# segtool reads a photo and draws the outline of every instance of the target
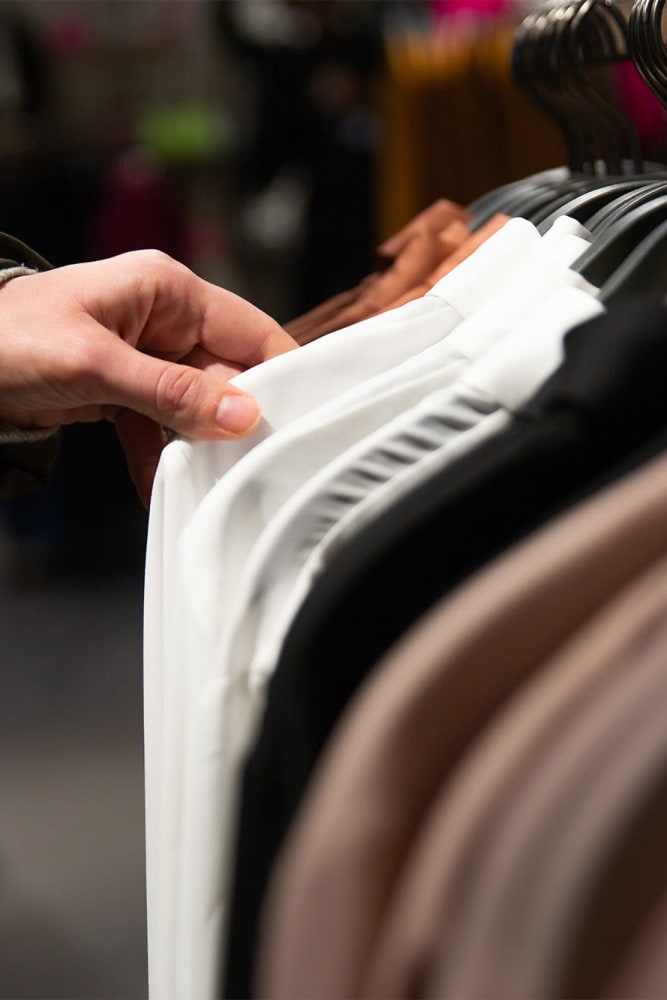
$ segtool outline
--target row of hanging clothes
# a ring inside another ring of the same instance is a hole
[[[667,166],[644,162],[631,123],[606,96],[597,76],[621,60],[631,60],[648,87],[667,107],[667,73],[661,31],[662,0],[636,0],[627,16],[612,0],[563,0],[531,11],[516,31],[511,63],[517,81],[563,130],[569,162],[492,190],[465,207],[444,198],[426,208],[379,248],[377,268],[360,283],[286,326],[302,346],[236,377],[237,384],[259,399],[264,417],[250,439],[219,443],[172,440],[163,453],[151,502],[145,590],[145,749],[149,986],[153,1000],[268,998],[476,998],[655,997],[667,995],[667,396]]]
[[[511,50],[522,4],[516,0],[502,0],[478,3],[474,0],[446,0],[442,3],[417,4],[421,19],[410,5],[388,4],[383,33],[385,61],[378,88],[382,141],[377,155],[375,203],[377,231],[384,236],[397,231],[426,205],[441,198],[444,192],[464,206],[510,179],[521,178],[564,161],[564,142],[558,126],[540,111],[515,84],[511,67]]]

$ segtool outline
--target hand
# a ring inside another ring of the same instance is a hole
[[[270,317],[241,298],[196,276],[189,269],[159,251],[141,250],[100,261],[72,265],[37,274],[15,277],[0,289],[0,420],[23,428],[48,427],[80,421],[115,420],[131,474],[143,503],[147,506],[159,455],[169,430],[197,439],[225,439],[243,437],[255,427],[260,416],[256,401],[227,382],[229,378],[247,368],[297,346],[290,336]]]

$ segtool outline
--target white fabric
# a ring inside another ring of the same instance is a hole
[[[319,470],[321,466],[435,389],[450,384],[473,361],[498,342],[530,309],[545,299],[553,290],[569,285],[595,291],[582,277],[554,260],[550,247],[537,246],[518,274],[508,276],[503,289],[430,347],[320,407],[282,429],[228,473],[204,498],[189,526],[184,529],[180,546],[192,614],[210,640],[217,642],[225,621],[217,609],[228,607],[236,592],[237,579],[248,551],[263,526],[300,484]],[[572,249],[575,258],[581,252],[580,245]]]
[[[559,284],[552,276],[560,273],[564,282],[584,284],[560,263],[580,255],[582,236],[566,226],[541,238],[532,224],[517,218],[506,225],[424,297],[401,308],[347,328],[238,376],[234,382],[256,396],[264,413],[259,429],[245,441],[210,444],[173,441],[163,453],[152,499],[147,554],[145,608],[146,815],[150,996],[164,1000],[192,995],[204,1000],[215,995],[218,956],[223,936],[224,873],[219,845],[226,828],[218,809],[217,783],[226,766],[216,755],[225,698],[225,677],[211,672],[214,651],[246,557],[256,535],[283,500],[321,465],[325,440],[331,457],[414,402],[416,392],[430,391],[437,378],[423,363],[442,351],[439,363],[449,380],[493,341],[487,322],[471,326],[467,352],[460,345],[441,351],[458,324],[514,282],[513,301],[533,301],[542,279],[542,293]],[[278,477],[264,498],[258,494],[263,463],[286,447],[275,443],[287,433],[303,450],[290,452],[292,480]],[[308,426],[321,428],[316,451],[308,441]],[[201,530],[183,533],[196,511]],[[181,554],[189,567],[185,589],[181,573]],[[361,421],[355,437],[353,420],[344,418],[349,412]],[[415,365],[405,382],[406,366]]]
[[[561,362],[563,335],[572,325],[603,310],[599,303],[581,290],[565,289],[537,310],[512,334],[467,369],[453,385],[436,391],[328,464],[289,499],[260,534],[237,581],[237,597],[224,616],[230,622],[215,660],[215,670],[202,694],[201,719],[209,716],[210,728],[198,724],[196,731],[200,740],[211,739],[206,756],[217,759],[215,771],[198,770],[186,808],[197,843],[191,843],[192,855],[205,856],[209,834],[203,827],[201,808],[214,803],[218,813],[207,813],[216,828],[215,891],[225,891],[233,836],[229,824],[235,815],[239,768],[251,742],[263,704],[265,684],[275,665],[286,630],[317,573],[326,565],[327,555],[344,532],[347,537],[366,522],[370,514],[422,481],[428,474],[507,426],[513,409],[529,396]],[[200,887],[203,892],[212,868],[208,866]]]
[[[209,443],[175,440],[163,452],[152,495],[146,561],[144,665],[145,682],[145,771],[149,985],[151,996],[166,1000],[186,994],[207,997],[178,972],[184,969],[183,949],[179,946],[176,923],[179,900],[183,784],[182,767],[189,715],[187,699],[191,685],[186,685],[186,664],[202,662],[186,615],[176,557],[177,539],[200,501],[232,467],[276,430],[435,342],[475,307],[474,288],[481,300],[497,291],[508,262],[529,256],[541,240],[536,229],[522,220],[511,221],[426,297],[384,315],[366,320],[241,374],[235,382],[258,398],[264,416],[254,434],[240,442]]]
[[[433,393],[422,402],[334,460],[293,495],[258,538],[247,561],[231,620],[224,662],[229,675],[240,679],[253,674],[253,689],[272,672],[289,625],[315,577],[324,569],[332,552],[379,513],[433,473],[508,424],[512,414],[561,363],[563,335],[569,328],[604,311],[600,302],[578,289],[564,288],[527,316],[517,329],[470,367],[450,388]]]

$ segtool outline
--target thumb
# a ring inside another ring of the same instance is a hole
[[[201,370],[184,364],[169,362],[144,354],[122,341],[117,340],[117,356],[105,372],[110,403],[127,407],[180,434],[195,439],[218,439],[242,437],[252,431],[260,419],[259,406],[253,398],[232,385],[218,374]]]

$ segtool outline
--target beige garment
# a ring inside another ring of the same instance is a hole
[[[539,668],[486,726],[435,798],[412,849],[394,893],[372,956],[363,995],[377,997],[468,996],[460,980],[447,991],[448,967],[466,949],[465,908],[474,890],[483,909],[488,899],[489,874],[482,862],[492,851],[503,819],[521,794],[525,805],[524,784],[534,778],[539,788],[527,804],[529,819],[535,812],[539,795],[544,794],[547,808],[552,807],[556,789],[548,780],[546,758],[564,745],[571,750],[576,723],[591,733],[607,690],[618,681],[633,685],[635,658],[651,640],[667,608],[667,562],[665,558],[630,582],[563,645],[552,659]],[[527,995],[549,995],[544,978],[555,976],[554,951],[572,925],[552,926],[544,935],[545,915],[534,920],[535,942],[529,947],[525,929],[518,942],[519,969],[530,980]],[[514,942],[511,936],[488,964],[500,993],[517,997],[519,985],[502,980],[502,960]],[[529,893],[545,897],[556,866],[552,863],[546,871],[526,872],[525,889]],[[553,838],[552,855],[568,844],[567,864],[573,865],[576,851],[556,822],[566,816],[562,806],[547,831]],[[570,910],[576,907],[587,886],[583,871],[570,891]],[[602,914],[596,925],[598,941],[612,936]],[[590,778],[580,766],[571,772],[576,780]],[[575,801],[581,802],[581,788],[573,787]],[[598,843],[598,862],[603,858],[602,843]],[[551,959],[551,968],[545,958],[545,944]],[[588,933],[589,957],[594,953]],[[600,768],[600,780],[610,777]],[[621,915],[625,917],[630,911],[626,904]]]
[[[646,915],[640,926],[634,939],[621,955],[616,957],[615,967],[610,973],[600,992],[600,996],[606,1000],[619,1000],[619,998],[632,998],[632,1000],[665,1000],[667,996],[667,888],[663,887],[661,895],[652,911]]]
[[[615,651],[610,642],[600,658],[607,661],[598,683],[575,700],[554,739],[533,743],[534,757],[507,797],[457,917],[445,961],[441,962],[426,995],[455,1000],[495,995],[522,1000],[560,1000],[567,997],[599,997],[600,986],[618,948],[624,944],[656,882],[664,886],[667,867],[667,719],[667,563],[664,559],[610,606],[605,623],[596,623],[556,666],[555,671],[585,669],[587,658],[601,656],[596,645],[606,643],[605,629],[615,629],[614,616],[629,619],[621,647]],[[511,710],[505,721],[505,739],[512,728]],[[524,702],[519,712],[531,711]]]
[[[437,790],[489,716],[545,658],[623,585],[650,563],[667,544],[667,458],[662,457],[559,518],[484,569],[429,614],[382,660],[342,719],[325,752],[279,858],[267,900],[259,962],[260,995],[267,997],[356,997],[395,882],[411,850],[413,838]]]

